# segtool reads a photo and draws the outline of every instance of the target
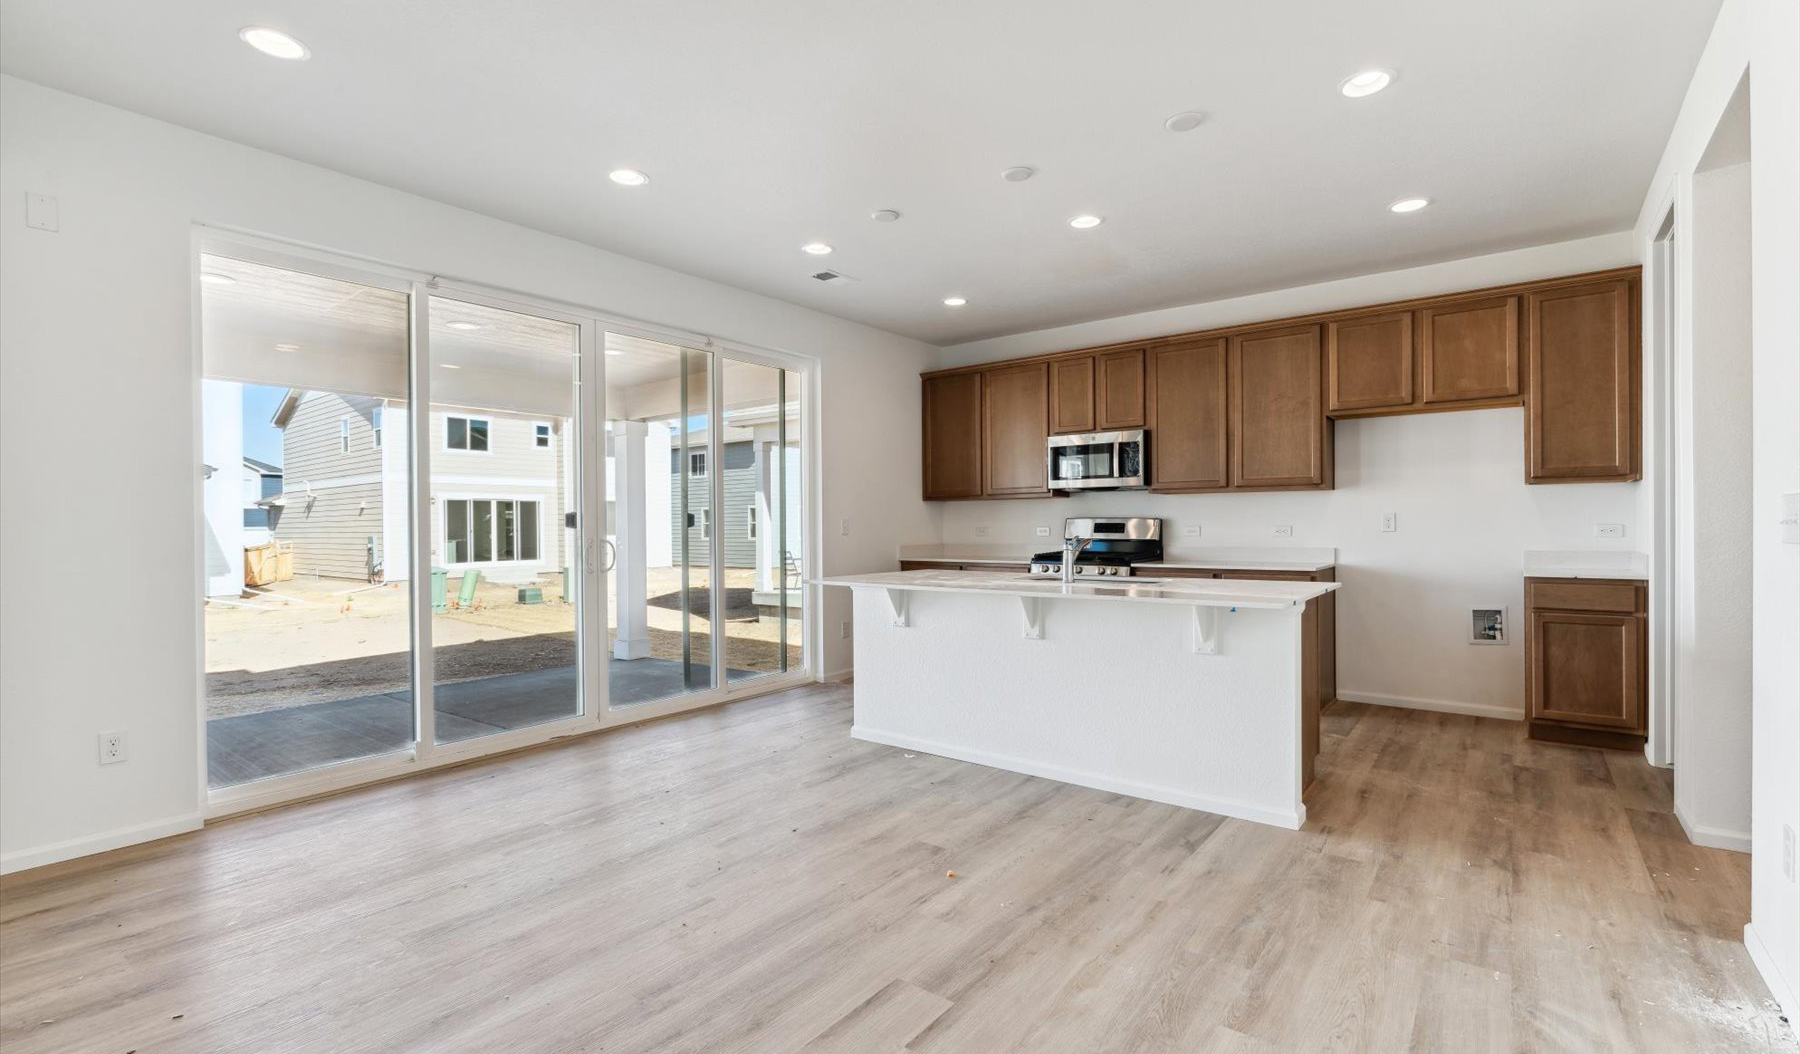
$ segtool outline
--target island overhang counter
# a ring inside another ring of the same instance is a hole
[[[854,592],[854,736],[860,739],[1288,828],[1305,823],[1303,797],[1318,744],[1317,599],[1338,588],[1335,582],[1133,579],[1071,584],[1014,574],[930,570],[843,576],[818,580]]]

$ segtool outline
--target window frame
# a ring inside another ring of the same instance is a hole
[[[545,510],[551,495],[536,493],[501,496],[492,493],[448,492],[435,496],[440,509],[435,530],[437,545],[437,564],[442,567],[461,569],[530,567],[536,565],[548,568],[551,546],[546,544],[545,533],[547,520]],[[467,558],[459,560],[450,559],[452,508],[459,503],[466,506]],[[535,531],[530,544],[536,555],[530,558],[519,556],[527,536],[522,508],[526,504],[537,506],[533,515]],[[476,528],[480,521],[476,506],[487,504],[487,559],[476,558],[478,547]],[[512,504],[511,558],[502,558],[502,505]]]
[[[551,422],[536,421],[532,423],[533,433],[533,448],[540,450],[553,450],[554,432]]]
[[[347,454],[351,452],[350,428],[350,415],[340,416],[339,443],[339,454]]]
[[[372,408],[371,414],[372,436],[372,450],[382,450],[384,421],[384,406],[379,404]]]
[[[447,452],[488,455],[493,453],[493,418],[474,414],[457,414],[445,413],[443,417],[442,442],[442,449]],[[465,447],[456,447],[450,444],[450,423],[457,420],[465,421]],[[473,434],[472,425],[478,421],[483,425],[484,448],[477,450],[468,444]]]
[[[757,503],[753,500],[747,507],[746,539],[750,541],[758,541],[758,533],[759,509]]]
[[[689,449],[687,453],[688,457],[687,473],[689,477],[705,477],[708,473],[708,449]],[[696,472],[695,468],[696,462],[699,467]]]

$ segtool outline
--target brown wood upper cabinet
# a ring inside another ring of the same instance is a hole
[[[1050,426],[1052,435],[1142,428],[1145,421],[1145,376],[1144,353],[1142,349],[1128,349],[1101,354],[1054,360],[1050,367]]]
[[[979,372],[933,376],[924,378],[922,391],[923,451],[923,495],[926,500],[979,498],[983,494],[981,451],[983,382]]]
[[[1326,329],[1329,406],[1330,411],[1407,407],[1414,402],[1414,379],[1413,312],[1397,311],[1329,322]]]
[[[1147,353],[1147,404],[1150,433],[1151,488],[1159,490],[1196,490],[1229,487],[1227,349],[1223,337],[1155,348]]]
[[[1054,361],[1050,367],[1050,434],[1084,433],[1095,431],[1095,358],[1090,355]]]
[[[982,493],[986,496],[1024,496],[1049,494],[1046,463],[1049,428],[1049,365],[1043,361],[986,370],[979,374],[982,386],[982,417],[980,433],[982,460]]]
[[[1426,405],[1491,400],[1515,402],[1521,391],[1518,348],[1519,296],[1500,296],[1423,308],[1419,311],[1421,402]]]
[[[1102,431],[1144,428],[1147,419],[1145,351],[1139,347],[1101,354],[1096,357],[1096,429]]]
[[[1331,478],[1328,423],[1324,414],[1320,326],[1304,325],[1243,333],[1230,338],[1228,368],[1231,485],[1235,488],[1327,488]]]
[[[1640,372],[1637,329],[1637,283],[1623,278],[1530,292],[1526,298],[1526,338],[1530,381],[1527,399],[1527,482],[1587,482],[1626,481],[1640,479],[1641,432],[1638,421]]]

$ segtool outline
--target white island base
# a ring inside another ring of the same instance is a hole
[[[824,584],[850,586],[855,593],[854,737],[870,741],[1287,828],[1304,824],[1303,791],[1317,742],[1316,672],[1310,668],[1309,601],[1337,587],[1334,583],[1189,580],[1154,586],[1070,586],[997,574],[917,571],[826,579]]]

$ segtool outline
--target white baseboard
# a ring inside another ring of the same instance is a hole
[[[1500,705],[1388,695],[1350,690],[1341,690],[1336,694],[1339,700],[1368,704],[1514,721],[1523,721],[1526,715],[1522,709]]]
[[[1750,853],[1752,843],[1749,831],[1738,831],[1708,826],[1690,822],[1683,813],[1681,805],[1677,802],[1672,810],[1690,843],[1704,847]]]
[[[203,818],[198,812],[53,844],[0,856],[0,874],[8,874],[197,830],[203,826]]]
[[[851,733],[853,738],[1101,790],[1289,829],[1299,829],[1305,822],[1305,805],[1300,804],[1291,812],[1220,798],[1198,795],[1150,784],[1110,777],[1014,757],[960,747],[854,724]]]
[[[846,667],[839,670],[826,672],[821,675],[820,680],[829,683],[836,683],[850,680],[853,674],[853,667]]]
[[[1744,926],[1744,942],[1752,961],[1788,1020],[1789,1028],[1800,1038],[1800,996],[1777,968],[1773,957],[1752,924]]]

